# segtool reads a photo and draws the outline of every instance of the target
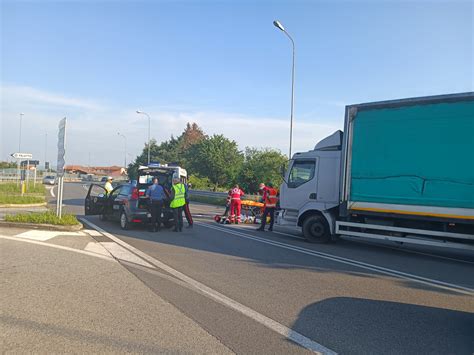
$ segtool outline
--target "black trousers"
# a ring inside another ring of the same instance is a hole
[[[183,225],[183,206],[175,208],[173,208],[173,212],[175,224],[175,228],[173,228],[177,231],[182,231]]]
[[[163,205],[163,201],[158,200],[154,200],[153,202],[152,200],[150,207],[151,211],[151,226],[149,226],[153,229],[160,229],[162,220],[161,219]]]
[[[273,229],[274,221],[275,207],[266,207],[264,210],[262,217],[261,227],[260,228],[264,229],[266,225],[266,222],[267,216],[270,216],[270,229]]]

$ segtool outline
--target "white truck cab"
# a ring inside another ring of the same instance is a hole
[[[334,233],[335,223],[338,211],[340,191],[340,177],[343,131],[336,131],[335,133],[319,142],[312,151],[295,154],[290,162],[288,170],[285,174],[285,180],[280,189],[280,206],[283,210],[279,217],[279,225],[296,225],[302,227],[305,238],[311,241],[327,242]]]

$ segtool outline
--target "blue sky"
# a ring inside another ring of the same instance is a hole
[[[291,49],[289,40],[271,24],[274,19],[280,20],[296,42],[295,126],[294,150],[309,150],[321,138],[337,129],[342,129],[344,104],[438,94],[473,91],[473,36],[474,9],[471,1],[131,1],[16,1],[2,0],[1,5],[1,31],[2,139],[0,159],[4,159],[18,147],[18,118],[20,112],[25,112],[24,147],[43,160],[45,136],[48,132],[48,160],[54,161],[56,124],[64,115],[69,118],[67,163],[89,163],[89,155],[93,164],[120,164],[123,160],[123,143],[116,131],[127,134],[129,160],[139,152],[146,137],[146,119],[133,113],[138,107],[152,115],[152,135],[159,141],[180,133],[188,120],[196,121],[209,133],[222,133],[238,142],[240,146],[270,146],[287,152],[290,103]]]

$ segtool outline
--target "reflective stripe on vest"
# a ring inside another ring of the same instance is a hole
[[[171,202],[170,205],[171,208],[176,208],[184,206],[186,202],[185,199],[185,187],[182,183],[178,183],[180,184],[173,185],[174,194],[174,198]]]

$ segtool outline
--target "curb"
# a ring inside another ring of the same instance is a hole
[[[9,222],[4,221],[0,221],[0,227],[17,228],[24,228],[44,230],[57,231],[67,231],[74,232],[82,230],[84,227],[81,222],[80,224],[68,226],[64,225],[41,224],[31,223]]]
[[[28,204],[0,204],[0,208],[23,208],[38,207],[42,207],[47,205],[47,202],[42,202],[44,203]]]

